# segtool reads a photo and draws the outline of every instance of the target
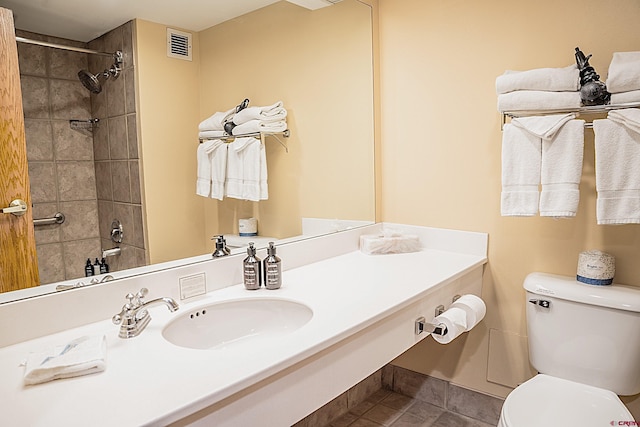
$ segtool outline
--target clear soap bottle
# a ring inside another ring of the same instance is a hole
[[[253,242],[250,242],[247,251],[248,256],[243,261],[243,275],[245,288],[249,290],[256,290],[260,288],[262,283],[262,277],[261,260],[256,255],[256,250]]]
[[[281,259],[276,256],[276,249],[273,242],[269,242],[269,246],[267,250],[268,255],[263,262],[264,264],[264,282],[266,289],[274,290],[280,288],[282,284],[282,266]]]

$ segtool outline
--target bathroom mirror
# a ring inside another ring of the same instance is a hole
[[[192,62],[172,59],[166,57],[166,30],[172,23],[158,24],[142,20],[135,21],[138,133],[142,171],[141,207],[144,214],[143,224],[132,224],[146,227],[145,246],[149,265],[113,272],[117,278],[194,262],[211,262],[212,235],[237,235],[239,218],[257,217],[259,234],[285,242],[375,222],[372,18],[372,7],[357,0],[345,0],[332,6],[313,11],[282,1],[195,33]],[[196,150],[198,146],[197,124],[209,115],[236,105],[245,98],[257,106],[282,101],[288,112],[289,137],[267,137],[265,143],[269,169],[269,199],[259,202],[226,199],[221,202],[195,195]],[[3,294],[0,302],[56,291],[54,284]],[[83,276],[63,282],[87,281]],[[123,220],[125,241],[128,224]],[[195,75],[195,85],[187,79]],[[166,128],[167,121],[176,124]],[[103,249],[110,242],[101,242]]]

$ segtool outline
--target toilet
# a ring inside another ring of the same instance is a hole
[[[531,272],[524,281],[530,364],[540,373],[516,388],[506,397],[497,427],[539,427],[562,426],[599,427],[613,425],[639,425],[617,395],[632,395],[640,393],[640,288],[621,285],[598,286],[581,283],[570,277]]]

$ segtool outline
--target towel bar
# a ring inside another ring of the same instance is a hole
[[[53,217],[48,218],[34,219],[33,222],[34,226],[60,224],[64,223],[65,219],[64,213],[56,212]]]

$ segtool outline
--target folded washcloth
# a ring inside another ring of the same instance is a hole
[[[225,123],[233,119],[234,114],[236,108],[235,107],[225,112],[217,112],[208,118],[203,121],[199,124],[199,131],[223,131]]]
[[[503,129],[502,152],[502,177],[501,210],[502,216],[533,216],[538,212],[539,198],[538,188],[540,181],[541,149],[541,139],[524,130],[512,124],[505,124]]]
[[[623,125],[636,132],[636,133],[640,133],[640,108],[629,108],[627,109],[615,110],[608,112],[608,118],[612,121]]]
[[[611,94],[610,103],[613,104],[640,103],[640,90],[635,90],[633,91],[615,93]]]
[[[610,119],[593,120],[593,127],[595,135],[595,155],[596,163],[595,167],[597,198],[597,224],[635,224],[640,223],[640,169],[636,166],[640,164],[640,134],[623,124],[617,123]],[[626,120],[630,122],[631,118],[627,116]],[[617,110],[623,114],[623,110]],[[632,126],[637,127],[638,123]]]
[[[551,139],[543,139],[542,144],[541,179],[542,188],[540,196],[540,215],[560,218],[565,217],[576,217],[579,201],[579,185],[581,180],[584,148],[584,120],[568,120]]]
[[[501,94],[521,90],[550,91],[556,92],[573,91],[578,91],[580,88],[580,81],[579,70],[575,64],[562,68],[543,68],[524,71],[514,71],[508,70],[502,75],[496,78],[496,88],[497,94]]]
[[[107,348],[106,337],[102,336],[82,337],[68,343],[41,351],[29,354],[25,363],[24,383],[28,385],[41,383],[57,379],[74,377],[104,371],[106,367],[106,352]]]
[[[551,139],[561,127],[570,120],[577,116],[573,113],[566,113],[568,114],[563,114],[543,116],[537,116],[517,118],[512,119],[511,123],[514,125],[523,129],[542,139]]]
[[[227,164],[226,184],[225,193],[227,197],[244,200],[255,201],[264,200],[268,199],[266,154],[264,146],[259,139],[251,137],[246,138],[238,138],[229,144]]]
[[[211,130],[209,131],[200,131],[198,135],[198,137],[203,139],[210,138],[221,138],[226,136],[230,136],[224,131],[218,130]]]
[[[272,105],[260,107],[256,106],[248,107],[235,114],[233,121],[237,126],[252,120],[260,120],[264,122],[272,122],[285,120],[287,116],[287,110],[283,108],[283,103],[280,101]]]
[[[554,92],[521,90],[498,95],[498,111],[503,112],[508,111],[531,110],[545,110],[568,109],[580,108],[582,102],[580,92]]]
[[[634,52],[615,52],[609,67],[606,83],[608,92],[612,93],[616,93],[640,90],[640,52],[636,51]]]
[[[232,135],[241,135],[253,133],[258,132],[283,132],[287,129],[287,125],[286,121],[267,122],[260,120],[251,120],[233,128]]]

